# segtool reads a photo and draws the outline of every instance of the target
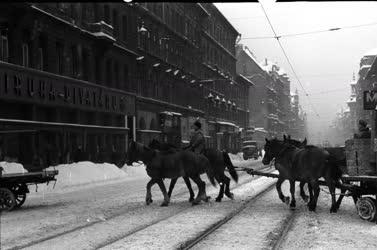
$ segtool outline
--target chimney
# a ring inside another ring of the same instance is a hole
[[[265,66],[267,66],[268,65],[267,58],[265,58]]]

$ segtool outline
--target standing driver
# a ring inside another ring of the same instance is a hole
[[[194,133],[190,141],[190,144],[184,149],[188,149],[194,152],[199,154],[202,153],[205,147],[205,139],[203,133],[201,129],[201,124],[199,121],[195,121],[194,125],[193,123],[194,129]]]

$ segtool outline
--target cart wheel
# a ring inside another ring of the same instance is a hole
[[[15,197],[16,203],[15,208],[17,208],[21,207],[24,203],[26,199],[26,195],[25,188],[27,188],[25,184],[25,187],[24,184],[19,184],[15,186],[13,186],[11,191],[12,191]]]
[[[0,188],[0,210],[3,211],[8,211],[12,210],[15,206],[16,204],[16,200],[14,194],[9,189],[5,188]]]
[[[360,198],[359,198],[356,204],[357,211],[359,216],[364,220],[373,221],[376,217],[376,207],[374,199],[370,197],[362,197]]]

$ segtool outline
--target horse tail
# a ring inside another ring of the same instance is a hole
[[[214,187],[216,187],[215,176],[215,174],[210,163],[207,159],[206,157],[207,162],[206,160],[205,163],[205,170],[207,171],[205,171],[209,180]]]
[[[227,152],[225,151],[223,151],[222,154],[223,154],[224,162],[228,169],[231,176],[235,182],[238,182],[238,175],[235,169]]]

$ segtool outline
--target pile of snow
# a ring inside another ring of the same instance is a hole
[[[55,169],[59,171],[58,175],[56,176],[57,182],[55,188],[62,189],[69,187],[88,184],[107,181],[117,179],[124,178],[128,175],[126,173],[113,164],[104,163],[100,164],[96,164],[88,161],[83,161],[85,162],[81,162],[70,164],[64,164],[53,167],[48,168],[47,170],[53,170]]]
[[[12,162],[7,162],[4,161],[0,162],[0,167],[4,168],[3,169],[2,173],[5,174],[21,173],[25,173],[29,172],[27,170],[23,168],[23,165],[18,163]]]
[[[145,168],[145,165],[143,164],[133,163],[133,166],[125,165],[122,167],[122,171],[124,171],[129,179],[141,179],[148,178]]]
[[[242,161],[244,161],[243,156],[243,152],[240,152],[236,154],[232,154],[230,153],[228,154],[232,162],[232,163]]]

